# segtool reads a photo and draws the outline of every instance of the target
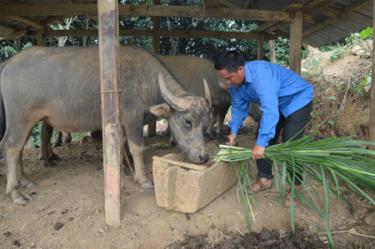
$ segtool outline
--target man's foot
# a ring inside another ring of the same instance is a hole
[[[295,193],[293,197],[293,206],[296,207],[298,206],[297,195],[296,197],[296,192],[300,192],[302,188],[300,185],[295,185]],[[291,201],[291,197],[290,193],[291,191],[289,188],[288,193],[285,199],[285,204],[287,207],[291,207],[290,206],[292,202]]]
[[[253,186],[252,187],[253,193],[256,193],[268,190],[272,188],[273,184],[273,183],[272,179],[265,178],[263,177],[259,177],[261,178],[257,178]]]

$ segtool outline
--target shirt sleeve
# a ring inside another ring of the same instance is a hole
[[[231,120],[229,125],[231,129],[231,133],[236,134],[237,134],[239,130],[242,126],[243,120],[247,117],[248,113],[247,108],[248,110],[248,101],[242,98],[240,93],[241,89],[239,88],[232,87],[230,88],[231,96],[231,105],[232,103],[231,112]]]
[[[260,104],[260,108],[262,112],[256,145],[267,147],[269,144],[270,140],[274,138],[275,134],[276,126],[279,120],[278,94],[280,87],[280,80],[274,76],[272,71],[269,67],[265,66],[258,71],[256,75],[255,84],[255,89],[259,98]]]

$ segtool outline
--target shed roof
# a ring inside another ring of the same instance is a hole
[[[241,19],[241,15],[239,10],[248,9],[258,10],[279,11],[290,13],[295,10],[300,9],[311,18],[305,18],[303,29],[303,41],[313,46],[317,46],[340,40],[355,32],[372,25],[372,6],[373,0],[302,0],[298,1],[288,0],[205,0],[205,4],[202,8],[210,9],[219,8],[228,8],[233,10],[232,14],[234,18]],[[46,4],[64,4],[68,5],[75,4],[86,4],[92,6],[98,1],[94,0],[32,0],[28,1],[24,0],[0,0],[0,19],[0,37],[18,37],[27,33],[48,28],[49,24],[63,17],[57,15],[58,10],[55,10],[55,14],[48,15],[45,11],[43,15],[37,16],[33,15],[21,16],[13,15],[11,16],[3,14],[6,12],[5,4],[21,4],[26,7],[35,4],[41,5]],[[278,35],[288,36],[290,27],[288,22],[268,21],[257,21],[258,25],[257,31],[261,32],[272,33]],[[207,12],[208,16],[215,11]],[[186,1],[182,0],[178,3],[183,3]]]

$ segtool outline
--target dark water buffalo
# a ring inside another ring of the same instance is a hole
[[[1,94],[5,112],[0,114],[0,123],[6,117],[6,129],[0,145],[8,166],[6,193],[10,194],[15,204],[26,204],[29,200],[29,196],[19,191],[19,187],[27,187],[32,184],[24,175],[22,164],[22,150],[33,126],[41,120],[58,130],[68,132],[101,130],[98,48],[44,48],[36,47],[24,51],[14,57],[7,62],[0,74]],[[119,83],[122,90],[121,95],[121,123],[125,130],[135,165],[135,179],[145,187],[151,187],[152,183],[147,179],[143,158],[143,125],[156,116],[168,118],[169,126],[181,149],[187,154],[190,161],[197,163],[205,163],[209,157],[204,141],[203,132],[208,126],[210,113],[209,90],[206,99],[189,94],[155,56],[141,48],[126,47],[119,50],[120,68]]]

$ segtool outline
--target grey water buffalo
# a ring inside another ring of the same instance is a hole
[[[205,90],[202,81],[205,80],[208,84],[210,90],[212,102],[211,103],[212,111],[209,126],[207,130],[208,134],[212,137],[215,123],[216,123],[216,134],[219,136],[223,135],[223,124],[225,116],[231,104],[230,94],[227,88],[222,86],[226,83],[218,75],[213,64],[210,60],[204,58],[182,55],[177,56],[158,56],[158,57],[168,70],[174,75],[178,82],[190,92],[195,95],[205,97]],[[58,158],[56,154],[53,153],[50,141],[53,130],[49,125],[44,122],[41,128],[41,158],[45,166],[52,166],[55,164],[51,161]]]
[[[218,136],[223,135],[223,124],[225,116],[231,104],[231,97],[228,88],[222,86],[225,84],[224,79],[220,78],[217,72],[214,68],[214,63],[207,59],[193,56],[179,55],[181,56],[159,56],[160,59],[165,65],[174,75],[176,78],[188,91],[193,93],[198,96],[204,96],[204,88],[201,83],[204,78],[207,81],[210,91],[212,99],[212,114],[209,127],[207,131],[209,135],[213,135],[214,126],[216,122],[216,133]]]
[[[30,200],[28,195],[19,191],[19,187],[28,187],[33,183],[25,177],[22,164],[22,154],[23,148],[33,126],[41,120],[58,130],[68,132],[101,130],[99,67],[98,48],[47,48],[35,47],[23,51],[9,60],[4,67],[0,76],[1,98],[4,109],[0,116],[0,123],[5,117],[6,123],[5,133],[0,144],[8,168],[7,177],[6,194],[10,194],[15,204],[25,204]],[[209,124],[210,108],[210,95],[207,85],[206,98],[192,95],[182,87],[174,77],[154,55],[144,49],[131,47],[124,47],[119,50],[120,67],[119,83],[121,88],[120,113],[121,124],[124,128],[135,165],[135,180],[145,187],[152,187],[152,183],[147,177],[143,157],[143,124],[157,116],[167,118],[171,131],[180,147],[187,155],[190,161],[197,163],[205,163],[209,158],[203,136],[203,132]]]

